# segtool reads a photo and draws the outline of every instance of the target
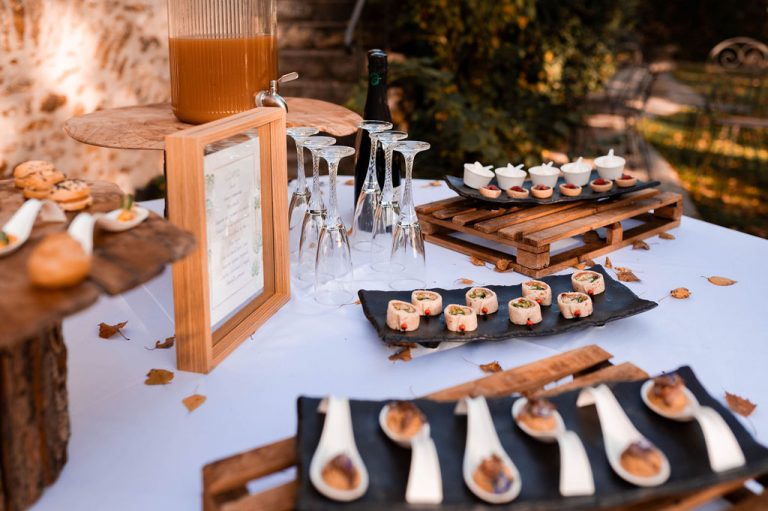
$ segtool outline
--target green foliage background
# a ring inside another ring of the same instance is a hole
[[[390,87],[402,87],[402,126],[412,138],[432,142],[432,149],[419,158],[416,171],[420,176],[459,172],[463,163],[476,160],[499,166],[511,162],[539,163],[542,149],[564,148],[570,128],[579,121],[578,102],[590,91],[597,89],[614,71],[613,52],[621,39],[631,35],[636,0],[406,0],[397,5],[391,38],[393,51],[406,57],[390,63]],[[363,89],[350,104],[362,112],[364,95]]]

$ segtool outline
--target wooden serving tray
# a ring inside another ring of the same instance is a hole
[[[426,398],[442,401],[454,401],[468,396],[503,397],[515,392],[532,392],[539,395],[550,396],[601,382],[634,381],[648,378],[648,374],[630,362],[612,365],[610,361],[612,355],[597,345],[590,345],[429,394]],[[203,505],[205,511],[288,511],[294,509],[298,482],[292,481],[256,494],[249,494],[246,488],[247,483],[293,467],[297,464],[296,438],[292,437],[211,463],[203,467]],[[681,511],[694,508],[712,500],[724,497],[738,504],[733,507],[734,511],[759,510],[768,506],[768,493],[757,495],[744,486],[745,480],[737,480],[673,498],[658,499],[617,509],[624,511],[657,510]],[[763,485],[768,484],[768,477],[764,476],[759,480]],[[573,380],[562,384],[556,383],[570,376]]]
[[[515,271],[536,278],[546,276],[584,261],[610,252],[678,226],[682,215],[682,195],[650,188],[605,201],[583,201],[525,207],[494,207],[482,202],[456,197],[421,205],[416,210],[426,239],[435,244],[494,264],[497,271]],[[605,239],[594,235],[582,245],[556,254],[552,254],[551,245],[555,242],[594,231],[604,227],[607,232]],[[469,240],[455,237],[457,233],[467,234],[480,240],[492,241],[514,249],[514,253],[497,250]],[[639,220],[641,225],[625,230],[621,222],[630,219]]]

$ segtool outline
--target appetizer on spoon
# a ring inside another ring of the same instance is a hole
[[[577,398],[577,406],[582,407],[590,405],[596,406],[600,422],[606,455],[612,468],[622,479],[637,486],[650,487],[660,485],[667,481],[671,473],[669,462],[665,455],[639,432],[631,422],[611,391],[606,385],[602,384],[596,387],[585,387]]]
[[[675,421],[686,422],[694,420],[698,421],[703,434],[712,471],[719,472],[745,465],[746,461],[743,453],[733,433],[720,415],[714,409],[700,405],[694,394],[686,387],[683,379],[675,373],[661,375],[645,382],[641,388],[641,396],[646,405],[653,411],[661,416]]]
[[[39,213],[43,215],[43,221],[49,221],[62,222],[66,221],[66,217],[62,210],[53,202],[48,200],[28,199],[0,229],[0,257],[13,253],[27,241],[30,235]]]
[[[521,478],[518,470],[502,446],[497,433],[485,398],[481,396],[473,398],[466,398],[457,405],[456,413],[466,413],[468,422],[467,434],[463,464],[463,475],[466,486],[479,498],[493,504],[501,504],[510,502],[518,496],[521,490]]]
[[[413,449],[406,492],[406,502],[413,504],[440,504],[443,499],[441,471],[436,447],[430,435],[430,426],[426,417],[416,405],[407,401],[393,401],[383,407],[379,416],[379,423],[386,436],[402,447]]]
[[[133,195],[128,194],[123,196],[121,202],[121,207],[98,217],[98,225],[105,230],[112,232],[121,232],[133,228],[145,220],[149,214],[148,210],[135,204]]]
[[[367,470],[357,449],[352,426],[351,413],[348,399],[334,396],[330,396],[321,402],[319,412],[325,412],[326,416],[321,438],[310,463],[309,476],[314,487],[322,494],[330,499],[345,502],[356,500],[364,495],[368,488],[369,478]]]
[[[561,466],[559,487],[562,496],[593,495],[595,490],[594,481],[590,463],[583,445],[577,434],[566,429],[563,419],[552,402],[542,398],[530,399],[523,397],[514,402],[512,408],[512,416],[519,427],[527,434],[543,442],[557,442],[560,450]]]

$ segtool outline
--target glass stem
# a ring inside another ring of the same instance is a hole
[[[369,136],[371,143],[371,147],[367,172],[366,178],[362,189],[367,192],[372,191],[379,191],[378,181],[376,175],[376,161],[378,144],[378,140],[372,136],[374,134],[369,132]]]
[[[326,161],[328,162],[330,196],[329,207],[329,211],[326,220],[326,225],[329,229],[338,227],[341,223],[338,213],[338,205],[336,185],[337,173],[339,162],[338,160],[329,160]]]
[[[310,210],[316,212],[326,210],[322,200],[322,196],[320,188],[320,178],[319,169],[320,159],[315,150],[312,150],[313,174],[313,183],[310,201]]]
[[[389,146],[383,146],[385,154],[385,181],[382,193],[381,203],[390,204],[394,201],[394,192],[392,176],[392,167],[393,149]]]
[[[400,223],[404,225],[409,225],[417,222],[417,217],[413,201],[412,186],[412,172],[414,160],[414,155],[404,155],[406,167],[406,172],[404,188],[402,199],[402,203],[400,205]]]
[[[296,193],[304,195],[309,192],[306,185],[305,167],[304,160],[304,148],[302,144],[296,142],[297,160],[297,186]]]

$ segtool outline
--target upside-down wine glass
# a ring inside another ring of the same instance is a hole
[[[392,265],[403,268],[389,284],[394,289],[417,289],[426,287],[425,274],[425,249],[422,233],[413,201],[412,182],[412,173],[415,154],[430,149],[430,144],[422,141],[402,141],[394,144],[393,149],[403,155],[405,161],[406,173],[403,193],[398,220],[394,229],[390,260]]]
[[[354,216],[351,228],[350,240],[352,248],[363,251],[371,251],[371,237],[373,229],[375,212],[381,193],[376,172],[378,142],[374,134],[391,129],[393,125],[389,122],[376,120],[364,120],[357,126],[368,133],[370,140],[370,152],[367,173],[356,204]]]
[[[340,305],[351,303],[354,299],[354,294],[350,288],[352,273],[352,262],[349,241],[346,229],[339,213],[336,185],[336,178],[340,160],[355,153],[354,148],[343,146],[330,146],[318,150],[318,155],[327,161],[329,176],[329,201],[328,212],[320,234],[317,251],[315,270],[315,300],[320,303],[328,305]]]
[[[319,149],[333,145],[336,141],[334,137],[318,136],[312,136],[304,139],[304,147],[311,151],[313,163],[313,182],[311,195],[308,208],[302,226],[299,248],[297,273],[299,280],[310,282],[314,281],[317,246],[326,214],[326,209],[323,201],[319,177],[319,165],[320,161],[318,153]]]
[[[374,271],[390,273],[401,271],[402,267],[392,264],[390,259],[392,242],[393,229],[399,214],[399,209],[395,196],[392,178],[392,172],[393,144],[408,137],[406,132],[394,130],[372,134],[382,146],[385,154],[385,182],[381,194],[381,198],[374,213],[374,225],[371,237],[371,267]]]
[[[297,159],[297,180],[296,189],[293,191],[289,207],[289,226],[290,254],[292,259],[296,258],[298,253],[301,233],[301,229],[308,206],[311,194],[306,184],[304,157],[304,139],[318,133],[319,129],[311,127],[291,127],[286,130],[287,135],[293,139],[296,145]]]

